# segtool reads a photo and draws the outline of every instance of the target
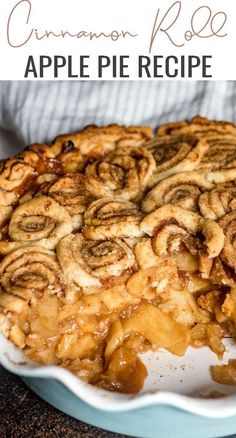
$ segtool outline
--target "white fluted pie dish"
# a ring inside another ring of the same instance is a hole
[[[212,381],[210,373],[210,366],[220,363],[225,363],[230,359],[236,357],[236,346],[231,339],[225,339],[226,350],[223,362],[220,362],[208,348],[195,349],[189,348],[184,357],[179,358],[163,350],[156,353],[148,353],[142,356],[148,370],[148,375],[142,392],[136,395],[128,395],[111,392],[98,388],[84,382],[67,370],[57,366],[40,366],[26,359],[22,352],[17,349],[0,333],[0,363],[9,371],[23,377],[42,378],[42,386],[44,379],[52,378],[60,381],[63,385],[81,400],[94,408],[110,412],[124,412],[155,405],[166,405],[178,408],[191,413],[207,417],[222,418],[236,414],[236,387],[221,385]]]

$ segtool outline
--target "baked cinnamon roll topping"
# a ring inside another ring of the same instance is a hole
[[[94,240],[100,240],[107,237],[113,238],[118,237],[137,237],[142,235],[142,232],[140,228],[140,223],[143,215],[137,204],[127,201],[118,198],[114,200],[111,198],[101,198],[91,203],[84,215],[84,223],[83,234],[88,238]]]
[[[175,174],[182,172],[195,170],[198,166],[209,147],[205,139],[198,139],[197,137],[189,136],[157,136],[146,145],[146,149],[152,153],[156,163],[156,168],[153,173],[150,185],[152,186],[161,180]]]
[[[148,373],[138,354],[163,348],[177,355],[184,355],[188,347],[208,346],[220,359],[224,356],[224,334],[236,337],[235,318],[236,306],[236,201],[236,127],[229,123],[212,121],[198,117],[188,122],[178,122],[161,126],[153,139],[151,129],[146,127],[125,127],[114,125],[102,128],[91,126],[74,134],[59,136],[51,146],[43,144],[31,145],[17,156],[0,162],[0,330],[33,361],[44,364],[56,364],[67,368],[84,380],[105,389],[127,392],[139,392]],[[223,369],[222,380],[227,381],[227,373],[233,369],[231,364]],[[221,371],[215,368],[212,376],[221,382]]]
[[[135,200],[139,199],[150,181],[156,167],[154,159],[151,153],[142,147],[137,148],[131,147],[120,147],[115,150],[113,154],[107,156],[107,158],[101,161],[96,161],[86,166],[85,173],[90,180],[91,189],[96,197],[114,196],[119,197],[125,200]]]
[[[100,287],[103,281],[108,281],[114,277],[119,277],[128,270],[131,272],[135,269],[136,263],[135,258],[131,249],[125,242],[119,239],[111,239],[91,241],[84,238],[82,234],[66,236],[58,245],[58,257],[60,265],[66,276],[71,280],[75,281],[76,284],[82,287],[86,287],[95,286]]]
[[[232,183],[218,184],[216,188],[208,192],[203,193],[199,198],[198,201],[199,206],[202,216],[209,219],[216,220],[235,210],[236,208],[236,188],[235,183],[231,182]]]
[[[187,172],[183,173],[179,173],[164,179],[160,182],[147,194],[142,203],[142,208],[147,214],[155,209],[160,207],[165,204],[174,204],[179,206],[188,210],[196,211],[198,208],[198,201],[199,197],[202,193],[207,194],[208,191],[214,188],[214,185],[208,181],[204,174],[197,172]]]
[[[158,136],[169,135],[191,135],[193,134],[198,136],[217,134],[229,135],[228,134],[236,135],[236,126],[232,123],[221,121],[213,121],[208,119],[204,117],[196,116],[191,120],[187,122],[185,121],[170,123],[161,126],[158,130]]]
[[[9,224],[9,237],[14,241],[23,243],[22,245],[28,242],[34,242],[49,249],[54,249],[56,245],[64,236],[69,234],[72,230],[72,225],[70,216],[64,207],[60,206],[57,202],[50,198],[45,196],[33,199],[17,207],[13,214]]]

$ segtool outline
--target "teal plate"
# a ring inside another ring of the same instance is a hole
[[[40,397],[59,410],[77,419],[103,429],[122,434],[126,434],[134,437],[153,438],[212,438],[221,437],[234,434],[236,431],[236,416],[218,419],[202,417],[190,414],[178,409],[165,406],[154,406],[127,412],[119,412],[115,413],[96,410],[80,400],[68,390],[65,386],[53,379],[27,378],[22,378],[26,385]]]

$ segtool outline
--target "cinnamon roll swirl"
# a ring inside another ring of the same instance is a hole
[[[95,195],[97,197],[103,197],[112,196],[119,197],[125,200],[136,200],[140,197],[147,186],[155,170],[155,162],[151,153],[143,147],[135,148],[130,146],[128,147],[120,147],[115,150],[113,154],[108,155],[103,161],[96,161],[86,166],[85,171],[86,176],[90,179],[90,184],[91,190]]]
[[[34,293],[38,297],[43,295],[46,290],[51,294],[59,293],[63,289],[62,284],[62,273],[56,259],[55,253],[39,246],[31,245],[27,245],[8,254],[0,263],[0,286],[5,293],[14,295],[29,302],[29,301]]]
[[[158,136],[175,135],[192,135],[192,134],[196,135],[201,136],[205,134],[209,135],[214,134],[227,134],[236,135],[236,126],[232,123],[221,121],[213,121],[208,119],[204,117],[196,116],[188,122],[184,121],[177,122],[165,124],[159,127],[158,132]]]
[[[137,237],[141,235],[140,227],[140,223],[143,216],[137,204],[120,199],[102,198],[91,203],[84,215],[84,226],[82,231],[84,236],[89,239],[96,240],[101,240],[105,238],[126,237]]]
[[[236,135],[214,135],[210,136],[206,136],[205,138],[209,146],[208,150],[207,150],[197,168],[204,171],[213,172],[218,170],[227,169],[236,169]]]
[[[15,203],[20,195],[25,191],[33,178],[36,174],[36,170],[23,161],[17,158],[11,158],[13,159],[2,160],[0,163],[0,206],[9,206]]]
[[[33,199],[28,201],[16,208],[12,215],[8,232],[11,239],[16,242],[16,247],[19,247],[19,241],[21,245],[32,242],[48,249],[53,249],[59,241],[61,239],[65,236],[71,233],[72,229],[71,219],[68,212],[54,200],[50,197],[42,196],[43,197]],[[14,244],[12,245],[9,241],[10,248],[14,248]]]
[[[230,213],[225,215],[224,217],[219,220],[219,225],[223,231],[225,236],[224,245],[221,253],[220,256],[223,261],[227,263],[228,266],[232,268],[236,271],[236,259],[235,255],[236,247],[236,211],[234,211]]]
[[[199,263],[198,256],[185,251],[172,254],[168,254],[167,256],[158,256],[155,252],[150,238],[147,238],[137,243],[134,249],[135,255],[139,266],[142,270],[146,270],[150,268],[155,268],[154,273],[155,271],[158,276],[160,271],[159,268],[163,263],[165,265],[166,273],[167,271],[171,272],[171,278],[173,282],[177,279],[173,273],[178,269],[185,272],[193,273],[199,270]],[[206,257],[208,256],[204,253]]]
[[[232,211],[236,210],[236,185],[232,182],[230,183],[216,185],[218,186],[215,189],[208,192],[203,193],[199,198],[198,202],[201,213],[203,217],[213,220],[217,220],[224,216]]]
[[[64,171],[69,172],[82,170],[88,158],[99,158],[104,156],[119,146],[140,146],[149,140],[153,134],[149,127],[140,127],[132,126],[128,127],[116,125],[112,125],[105,127],[99,127],[92,125],[84,128],[84,129],[73,134],[61,135],[56,138],[53,143],[52,149],[55,154],[63,166]]]
[[[196,211],[198,208],[198,198],[204,191],[206,196],[209,190],[213,189],[214,185],[206,179],[206,178],[201,172],[187,172],[185,173],[180,173],[167,178],[158,183],[146,196],[142,202],[142,208],[144,212],[148,213],[165,204],[175,204],[188,210]]]
[[[198,139],[197,137],[189,136],[167,136],[159,137],[157,136],[144,147],[153,154],[156,164],[156,168],[152,176],[151,181],[152,186],[161,180],[177,173],[195,170],[200,163],[209,146],[204,139]]]
[[[193,254],[196,254],[201,248],[202,243],[198,236],[201,232],[205,237],[205,243],[207,247],[208,254],[210,258],[216,257],[222,250],[224,243],[224,235],[220,226],[215,222],[208,220],[204,221],[200,215],[183,209],[175,205],[167,204],[147,215],[142,221],[140,226],[141,230],[152,237],[152,245],[154,250],[157,255],[168,255],[166,254],[182,250],[188,251]]]
[[[83,214],[88,206],[95,198],[91,191],[89,189],[89,183],[87,178],[83,175],[76,172],[74,173],[68,173],[61,177],[57,178],[57,180],[47,184],[41,186],[40,190],[36,194],[36,196],[40,196],[45,195],[53,198],[62,206],[67,210],[72,219],[73,229],[77,230],[81,228],[83,221]]]
[[[61,177],[49,187],[47,191],[47,195],[54,198],[59,204],[66,208],[68,212],[72,215],[83,213],[94,198],[92,194],[88,189],[88,183],[86,177],[78,173],[69,173],[62,177]]]
[[[61,240],[58,245],[57,250],[58,259],[61,267],[66,277],[81,287],[100,287],[102,284],[111,282],[113,277],[119,277],[128,272],[132,272],[136,267],[136,262],[135,257],[130,247],[122,239],[114,239],[98,240],[94,241],[85,239],[82,234],[79,233],[74,235],[70,235]]]

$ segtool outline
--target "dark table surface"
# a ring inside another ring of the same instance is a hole
[[[90,438],[125,438],[123,435],[107,432],[76,420],[60,412],[42,400],[30,390],[27,387],[19,378],[9,373],[0,366],[0,438],[75,438],[79,437]]]
[[[34,394],[19,378],[5,370],[0,365],[0,438],[75,438],[79,437],[88,438],[128,438],[126,436],[108,432],[94,427],[70,417],[54,408]],[[236,438],[236,435],[232,435],[230,438]]]

